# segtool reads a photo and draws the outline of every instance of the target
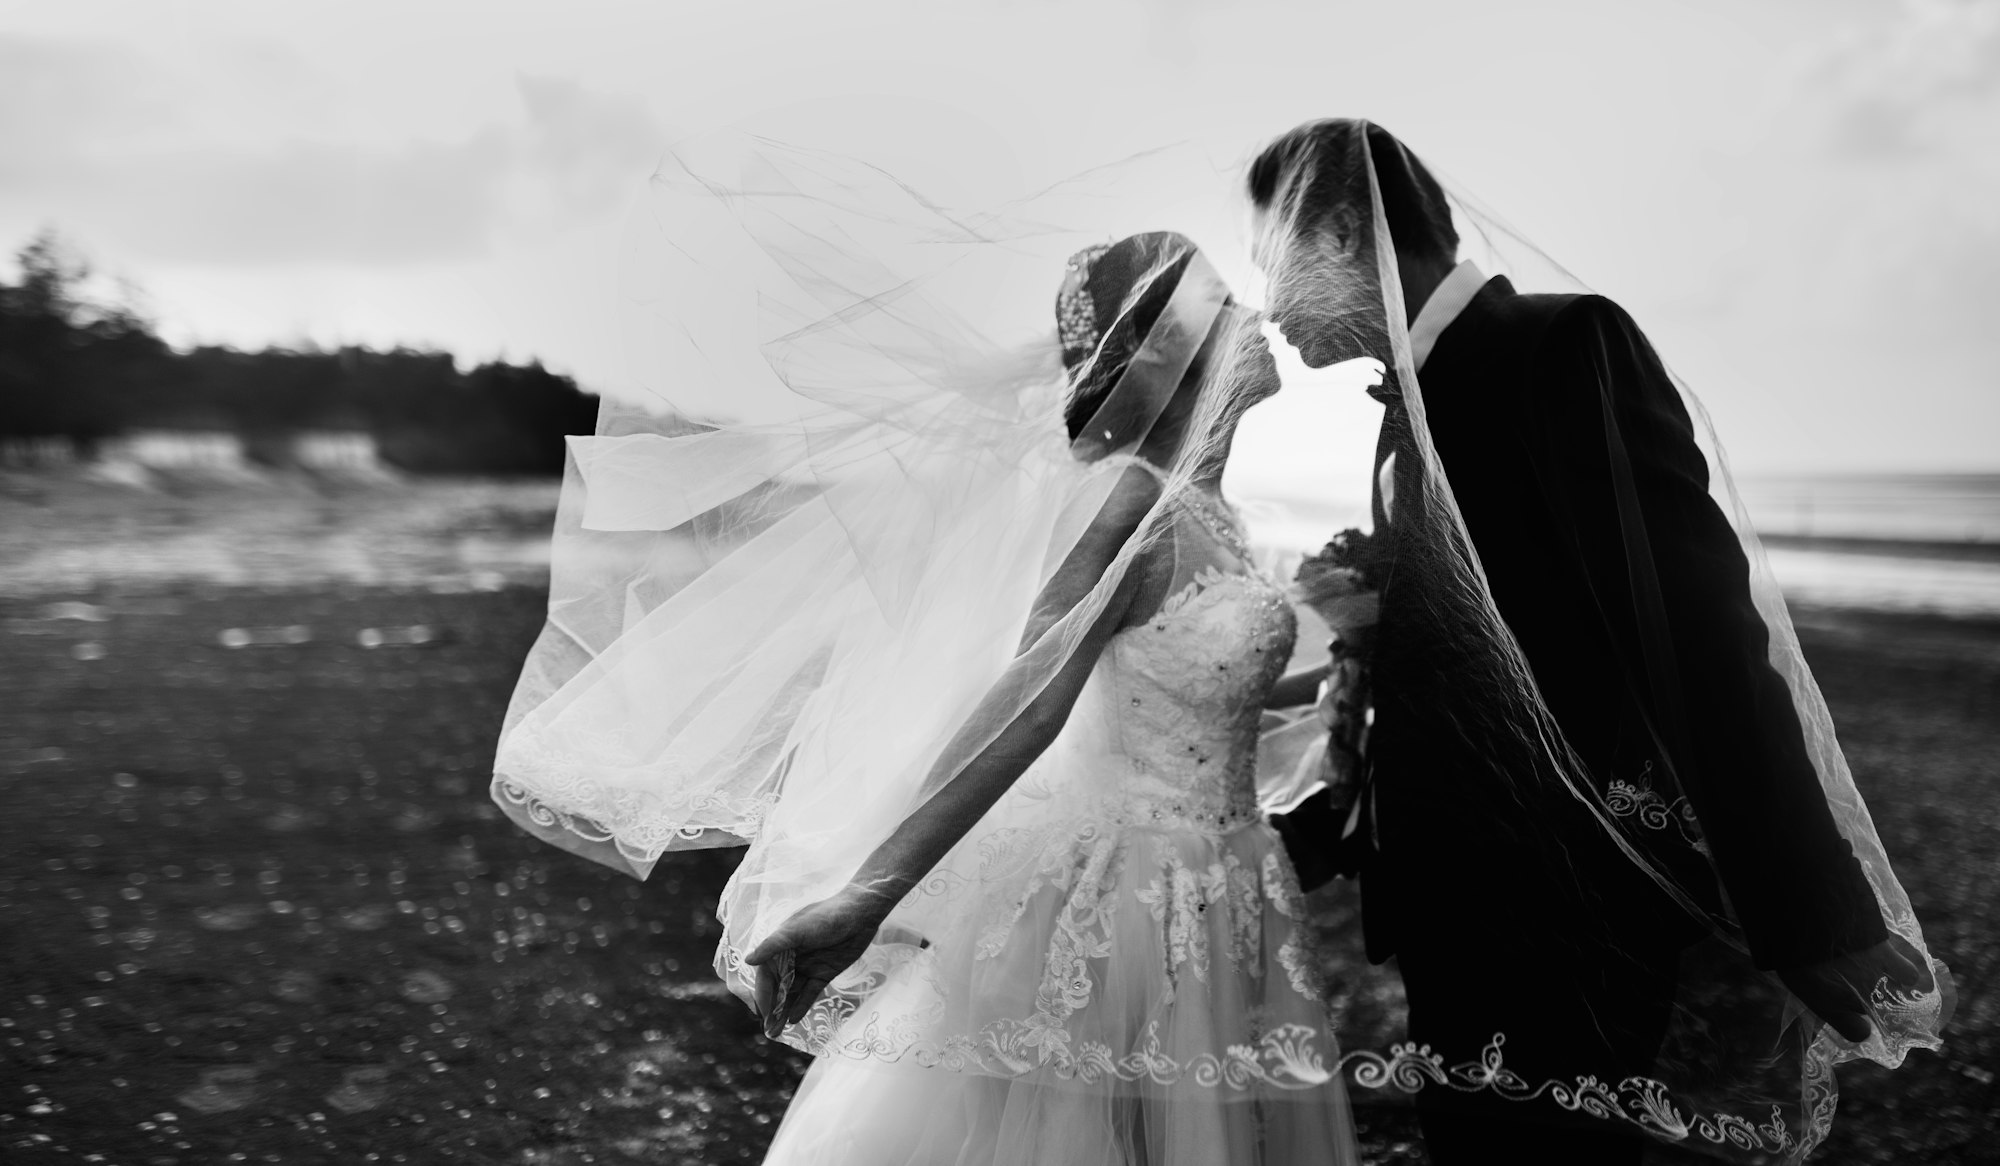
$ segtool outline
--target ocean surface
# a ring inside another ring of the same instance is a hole
[[[2000,617],[2000,474],[1746,477],[1737,485],[1765,547],[1774,572],[1791,601],[1826,606]]]
[[[1803,605],[2000,618],[2000,473],[1990,474],[1747,476],[1737,481],[1737,491],[1765,548],[1771,569],[1791,602]],[[1331,532],[1350,526],[1366,526],[1366,499],[1306,502],[1288,500],[1244,507],[1257,541],[1281,549],[1278,565],[1320,546]]]
[[[2000,545],[2000,473],[1986,474],[1768,476],[1745,476],[1735,482],[1761,534],[1830,538],[1870,538]]]
[[[49,594],[180,581],[251,587],[378,586],[482,590],[507,584],[542,585],[548,573],[548,534],[558,488],[556,482],[424,479],[333,491],[290,478],[141,492],[120,486],[0,474],[0,594]],[[1795,604],[2000,619],[2000,474],[1746,478],[1738,486],[1780,585]],[[1281,573],[1342,528],[1367,525],[1366,497],[1260,504],[1224,484],[1243,503],[1255,540],[1277,551],[1272,567]]]

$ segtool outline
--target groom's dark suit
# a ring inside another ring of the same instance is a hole
[[[1801,966],[1876,943],[1886,934],[1871,892],[1827,809],[1786,684],[1767,662],[1768,633],[1750,598],[1747,563],[1732,529],[1708,494],[1708,469],[1677,391],[1644,337],[1624,311],[1602,297],[1519,295],[1502,277],[1487,282],[1437,338],[1419,375],[1430,432],[1502,616],[1519,641],[1547,707],[1601,790],[1624,781],[1624,805],[1661,781],[1668,750],[1714,864],[1697,852],[1672,815],[1631,832],[1650,856],[1712,906],[1717,872],[1759,967]],[[1455,1064],[1472,1061],[1494,1033],[1506,1033],[1506,1064],[1532,1081],[1647,1074],[1669,1011],[1680,950],[1706,932],[1625,857],[1573,799],[1532,797],[1536,838],[1508,825],[1508,786],[1458,730],[1485,695],[1437,671],[1437,622],[1400,551],[1386,583],[1377,638],[1370,792],[1377,847],[1361,875],[1370,958],[1396,956],[1411,998],[1411,1035]],[[1500,1160],[1510,1123],[1535,1117],[1517,1103],[1466,1097],[1472,1112],[1441,1117],[1452,1091],[1428,1088],[1418,1095],[1436,1161]],[[1377,463],[1396,452],[1390,544],[1407,532],[1393,515],[1419,497],[1418,464],[1401,401],[1390,401]],[[1539,1130],[1531,1138],[1542,1161],[1565,1160],[1548,1138],[1576,1138],[1571,1157],[1605,1160],[1624,1151],[1586,1144],[1599,1135]],[[1624,508],[1613,468],[1621,443],[1630,468]],[[1560,838],[1562,862],[1547,863],[1546,839]],[[1456,1153],[1451,1138],[1481,1126]]]

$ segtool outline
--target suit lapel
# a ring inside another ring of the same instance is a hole
[[[1385,405],[1371,472],[1371,521],[1376,532],[1389,532],[1393,521],[1393,499],[1384,500],[1383,467],[1393,455],[1396,460],[1393,488],[1395,495],[1407,499],[1415,483],[1418,464],[1410,415],[1392,375],[1380,387],[1369,392]],[[1480,324],[1500,312],[1506,300],[1516,294],[1505,275],[1489,279],[1461,312],[1439,335],[1424,366],[1439,373],[1434,379],[1437,392],[1430,387],[1422,389],[1426,415],[1433,415],[1439,407],[1449,408],[1453,380],[1450,371],[1458,361],[1460,346],[1483,330]],[[1419,384],[1426,384],[1419,373]]]

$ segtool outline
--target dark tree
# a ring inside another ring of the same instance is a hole
[[[50,232],[41,233],[17,255],[22,274],[17,286],[0,282],[0,437],[66,436],[86,448],[101,438],[140,428],[231,430],[241,435],[252,458],[283,462],[297,433],[314,428],[371,432],[386,462],[411,472],[560,474],[564,460],[563,436],[594,432],[597,400],[539,364],[488,363],[461,374],[449,353],[401,349],[385,352],[351,346],[332,352],[275,348],[254,352],[208,345],[177,353],[162,342],[131,307],[98,303],[85,294],[90,268]]]
[[[166,375],[171,353],[131,306],[98,303],[84,294],[91,268],[51,231],[43,231],[16,254],[21,273],[19,285],[0,284],[0,434],[27,436],[66,436],[86,445],[117,430],[130,404]]]

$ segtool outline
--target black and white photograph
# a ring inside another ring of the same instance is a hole
[[[2000,0],[845,0],[0,0],[0,1160],[21,1166],[400,1163],[526,1166],[1819,1166],[2000,1164],[2000,104]]]

